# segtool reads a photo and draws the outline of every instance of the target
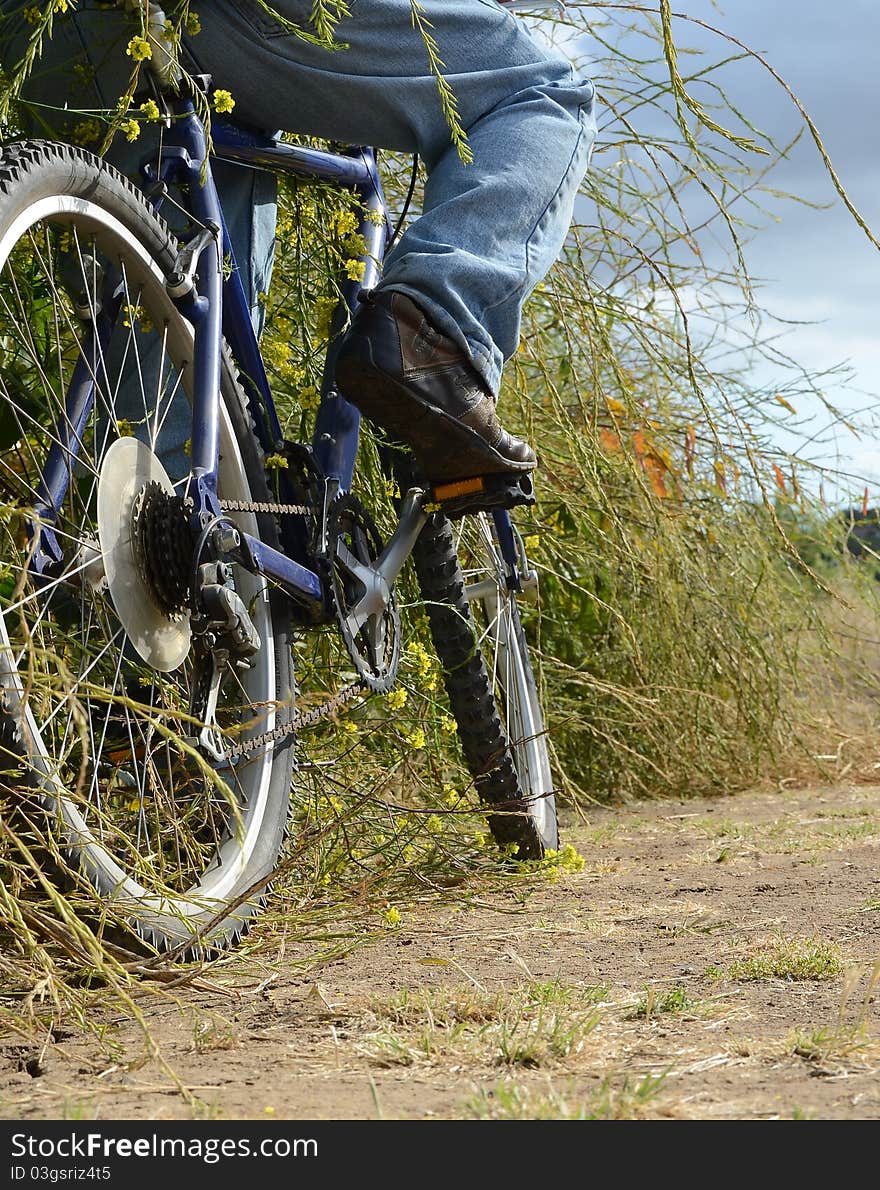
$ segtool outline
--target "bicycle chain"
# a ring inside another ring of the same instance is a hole
[[[290,722],[228,748],[225,758],[231,761],[247,755],[266,745],[272,744],[305,728],[313,726],[349,702],[366,688],[363,680],[350,684],[319,706],[295,716]],[[268,502],[221,500],[220,505],[223,512],[249,512],[273,515],[296,515],[307,516],[313,514],[313,509],[305,505],[276,504]]]
[[[314,726],[329,714],[345,705],[365,689],[364,682],[355,682],[344,688],[331,698],[319,706],[296,716],[288,723],[245,741],[228,749],[226,759],[234,760],[247,755],[265,745],[273,743],[306,727]]]
[[[304,516],[311,515],[313,511],[308,505],[298,505],[278,504],[267,502],[220,500],[220,506],[223,512],[249,512],[279,515],[300,515]]]

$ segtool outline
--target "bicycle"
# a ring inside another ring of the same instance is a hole
[[[352,493],[361,418],[333,383],[334,337],[330,338],[312,443],[285,441],[225,226],[193,91],[175,96],[152,84],[166,127],[158,160],[144,164],[140,189],[96,156],[55,141],[21,141],[0,152],[0,520],[0,745],[6,757],[5,787],[41,806],[72,865],[156,949],[206,955],[235,943],[258,910],[281,851],[288,816],[296,734],[366,691],[387,692],[396,681],[401,635],[394,581],[412,556],[466,761],[497,840],[533,860],[559,842],[545,726],[518,604],[536,595],[536,580],[508,508],[535,500],[528,475],[430,488],[402,452],[388,449],[402,487],[396,529],[384,544],[369,511]],[[325,151],[253,135],[229,125],[213,129],[216,157],[307,179],[330,179],[360,198],[364,279],[344,281],[333,325],[337,333],[377,276],[393,230],[372,149]],[[291,644],[294,636],[335,619],[356,675],[321,707],[297,714]],[[160,211],[177,194],[193,232],[177,243]]]

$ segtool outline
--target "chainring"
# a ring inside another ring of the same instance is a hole
[[[373,519],[356,497],[346,494],[338,497],[330,508],[327,528],[329,576],[338,626],[347,651],[361,680],[374,692],[384,693],[391,689],[396,678],[401,646],[400,614],[395,592],[378,579],[373,568],[383,549],[381,537]]]

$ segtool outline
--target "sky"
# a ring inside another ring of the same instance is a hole
[[[772,183],[813,203],[834,205],[821,211],[790,202],[774,204],[772,218],[753,236],[746,255],[752,274],[761,279],[760,304],[779,318],[812,324],[793,329],[785,338],[785,350],[807,368],[821,373],[844,362],[852,372],[848,384],[833,378],[823,385],[829,399],[847,412],[880,410],[880,252],[872,246],[837,197],[813,142],[806,135],[790,156],[773,170]],[[880,4],[875,0],[840,0],[836,6],[820,0],[730,0],[725,5],[707,0],[674,0],[672,8],[721,28],[763,54],[796,93],[817,124],[838,173],[855,204],[880,238],[880,75],[876,64],[880,41]],[[819,414],[819,403],[802,400],[796,429],[783,440],[787,449],[800,449],[815,460],[856,474],[851,490],[869,484],[872,502],[880,499],[880,436],[865,432],[858,439],[845,429],[823,434],[828,415]],[[770,75],[750,62],[728,69],[724,82],[733,101],[780,144],[791,138],[803,123],[793,105]],[[717,38],[676,21],[676,35],[682,44],[724,46]],[[760,385],[774,382],[766,368],[757,368],[754,381]],[[588,37],[582,47],[589,53]]]

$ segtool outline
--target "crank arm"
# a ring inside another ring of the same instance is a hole
[[[424,491],[419,488],[411,488],[403,499],[401,516],[397,528],[380,556],[372,566],[357,559],[342,541],[336,542],[336,559],[364,588],[364,594],[350,610],[346,618],[347,628],[354,636],[371,619],[381,615],[390,602],[393,585],[411,552],[428,516],[422,506]]]

